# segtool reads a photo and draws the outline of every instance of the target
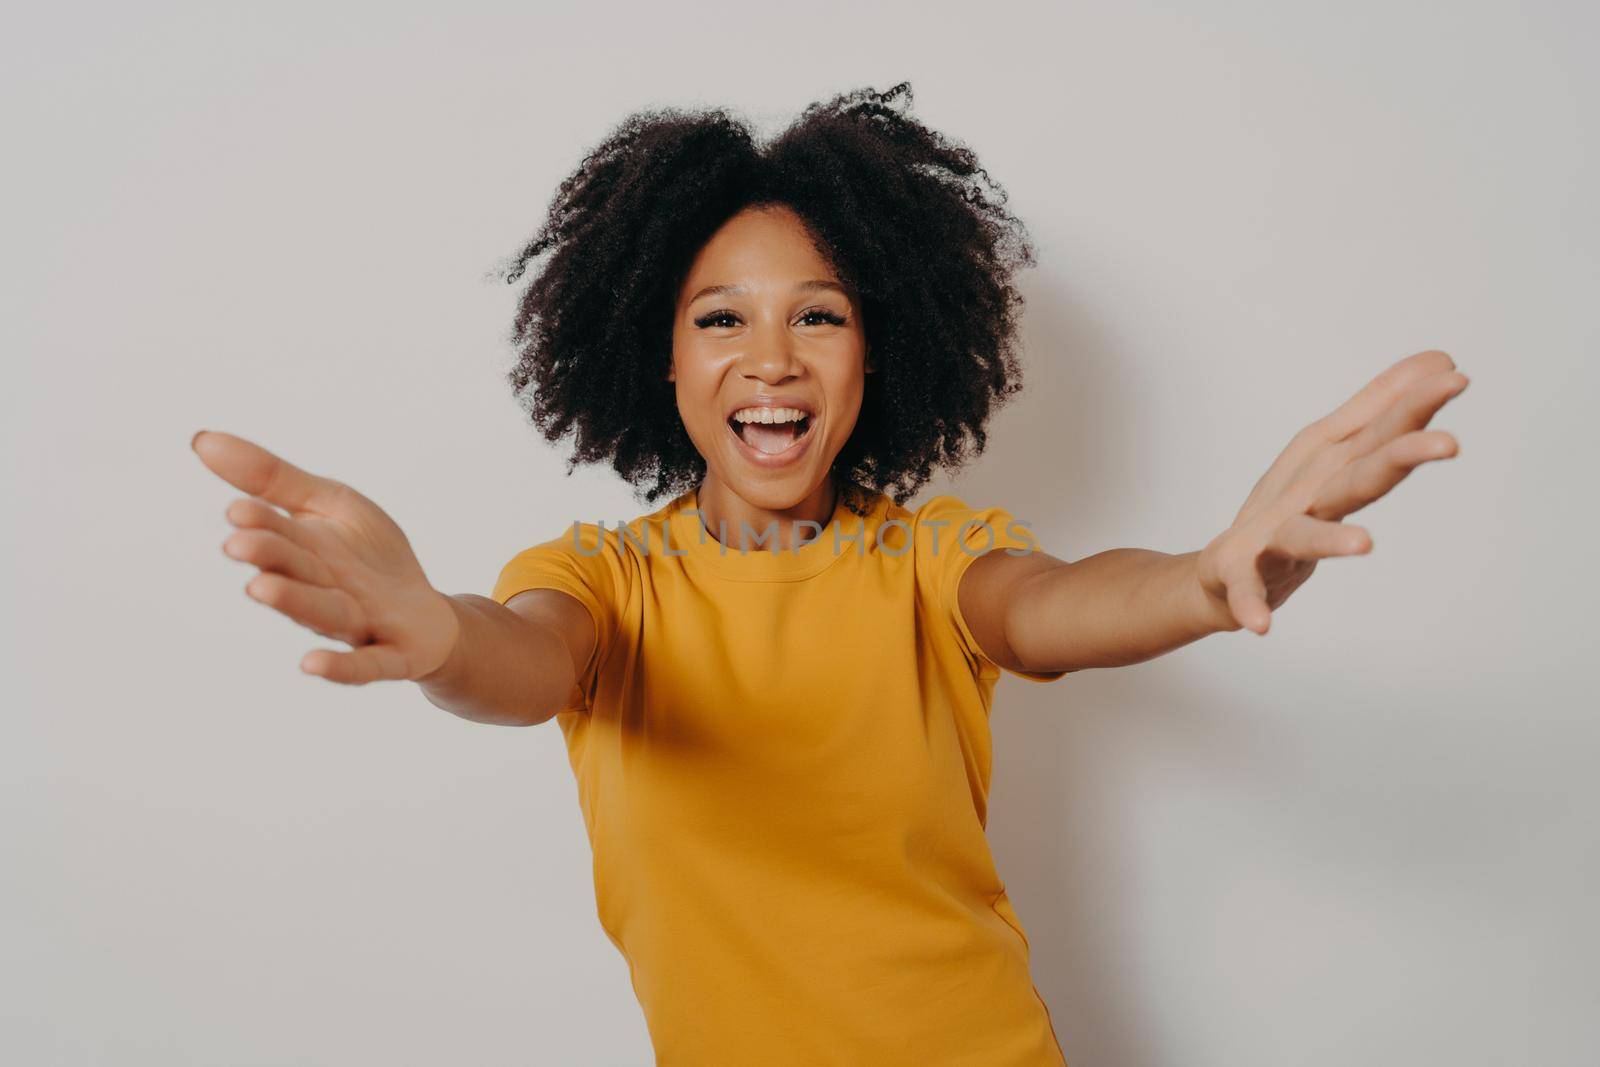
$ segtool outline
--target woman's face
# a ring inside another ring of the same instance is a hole
[[[755,508],[778,512],[806,502],[825,483],[834,460],[851,435],[861,406],[866,366],[865,337],[858,306],[814,246],[802,219],[790,208],[769,206],[744,210],[724,224],[699,252],[677,297],[672,338],[674,364],[667,378],[675,382],[677,405],[688,434],[708,466],[707,481],[716,480]],[[746,422],[733,416],[750,408],[774,422]],[[775,421],[796,411],[805,416],[800,422]]]

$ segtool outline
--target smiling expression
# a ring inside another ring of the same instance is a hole
[[[828,473],[854,428],[862,403],[865,373],[870,372],[859,305],[816,246],[802,218],[785,205],[746,208],[723,225],[698,253],[677,296],[672,332],[673,366],[667,379],[674,382],[678,409],[688,434],[708,466],[703,495],[716,497],[729,490],[754,510],[782,513],[828,494]]]

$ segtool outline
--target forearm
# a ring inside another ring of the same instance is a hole
[[[1036,575],[1022,582],[1005,619],[1007,642],[1028,669],[1042,671],[1124,666],[1151,659],[1213,633],[1240,629],[1224,605],[1207,596],[1196,576],[1197,552],[1173,555],[1145,549],[1123,548],[1111,550]]]
[[[461,628],[449,657],[438,669],[416,681],[429,702],[464,719],[488,724],[522,726],[544,722],[563,706],[575,682],[572,658],[557,630],[520,615],[491,599],[470,593],[448,596]]]

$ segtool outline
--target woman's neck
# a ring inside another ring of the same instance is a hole
[[[824,533],[837,508],[838,491],[832,474],[804,499],[788,507],[773,510],[755,505],[741,497],[713,475],[708,474],[696,493],[701,520],[712,539],[725,542],[732,551],[774,551],[791,551],[797,542],[811,542],[819,537],[818,529],[809,526],[796,530],[796,523],[803,521],[815,523]]]

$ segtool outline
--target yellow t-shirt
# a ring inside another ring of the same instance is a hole
[[[983,654],[958,610],[957,582],[985,549],[1039,548],[1030,531],[1002,508],[972,509],[954,496],[940,495],[911,511],[879,493],[864,520],[840,503],[819,536],[796,549],[739,551],[739,533],[706,530],[693,490],[626,524],[575,522],[561,536],[522,551],[505,565],[492,592],[498,603],[532,587],[565,590],[589,608],[599,638],[565,709],[558,713],[593,854],[593,874],[599,923],[626,959],[657,1057],[667,1067],[958,1067],[1064,1067],[1048,1011],[1031,981],[1026,935],[999,879],[984,831],[992,757],[988,714],[1000,668]],[[1065,672],[1020,675],[1046,682]]]

